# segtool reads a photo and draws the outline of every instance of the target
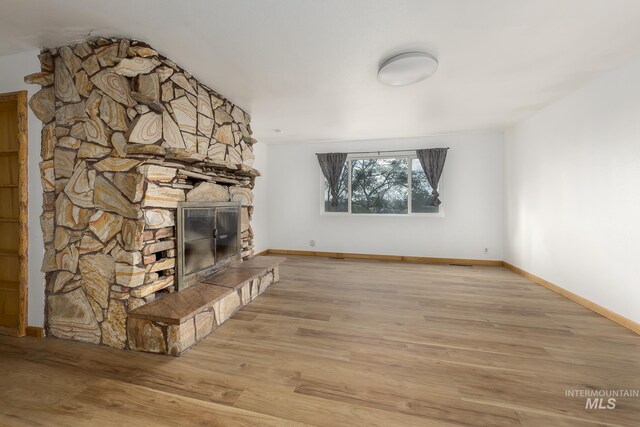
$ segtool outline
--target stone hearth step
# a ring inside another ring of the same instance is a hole
[[[202,280],[202,283],[209,285],[213,285],[217,287],[221,287],[232,290],[236,290],[242,287],[248,282],[261,276],[266,268],[230,268]]]
[[[254,299],[271,285],[279,280],[279,266],[287,258],[272,256],[258,256],[206,278],[201,282],[182,291],[170,294],[129,312],[128,327],[129,344],[131,349],[159,353],[163,353],[178,356],[209,334],[241,308]]]
[[[173,293],[136,309],[130,312],[130,317],[171,324],[179,324],[193,317],[204,308],[211,306],[216,302],[233,293],[233,289],[219,286],[213,286],[202,283],[198,283],[185,290]]]

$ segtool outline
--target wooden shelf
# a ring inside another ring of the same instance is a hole
[[[19,290],[19,282],[17,281],[0,281],[0,291],[11,292],[18,292]]]
[[[24,336],[26,332],[27,312],[28,235],[26,226],[28,212],[27,207],[28,197],[27,180],[29,167],[27,160],[28,131],[27,120],[28,111],[27,102],[27,90],[8,94],[0,94],[3,111],[15,111],[15,116],[7,117],[3,114],[3,127],[6,120],[17,125],[2,130],[0,137],[0,165],[3,169],[0,179],[0,201],[4,206],[0,215],[0,262],[5,269],[2,279],[0,283],[1,295],[0,302],[5,308],[0,310],[0,325],[8,325],[15,328],[13,334],[19,336]],[[7,317],[7,313],[12,313]]]

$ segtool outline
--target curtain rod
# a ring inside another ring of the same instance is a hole
[[[420,149],[407,149],[403,150],[379,150],[371,151],[349,152],[343,152],[343,154],[373,154],[378,153],[376,154],[385,153],[392,153],[411,152],[415,152]],[[330,154],[328,153],[316,153],[316,155],[321,154]],[[450,147],[444,147],[446,150],[450,149]]]

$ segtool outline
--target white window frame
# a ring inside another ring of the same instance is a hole
[[[389,152],[383,153],[371,152],[373,153],[365,155],[361,154],[348,154],[346,161],[346,166],[348,170],[348,186],[347,190],[348,204],[348,212],[325,212],[325,179],[322,171],[319,172],[320,182],[320,214],[330,216],[376,217],[429,217],[440,218],[444,217],[444,203],[439,206],[439,212],[435,213],[412,213],[412,161],[418,157],[414,154],[407,154],[406,152],[398,153]],[[408,159],[408,214],[403,214],[360,213],[356,214],[352,213],[352,160],[358,160],[381,159],[397,159],[404,158]],[[438,191],[440,194],[443,190],[443,179],[441,179],[438,185]]]

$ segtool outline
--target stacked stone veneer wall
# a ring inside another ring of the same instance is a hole
[[[156,299],[162,293],[175,292],[175,212],[179,201],[239,201],[242,205],[242,254],[244,258],[253,256],[252,230],[250,226],[255,178],[259,173],[252,168],[254,157],[252,147],[256,141],[251,135],[250,116],[145,44],[134,40],[101,38],[96,40],[44,51],[40,54],[41,72],[25,77],[26,82],[43,86],[30,100],[30,107],[43,123],[41,173],[44,197],[41,221],[46,251],[42,268],[46,278],[46,330],[49,335],[131,349],[126,325],[129,311]]]

